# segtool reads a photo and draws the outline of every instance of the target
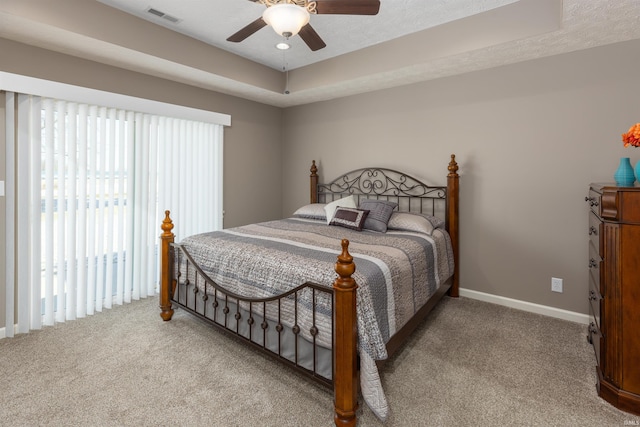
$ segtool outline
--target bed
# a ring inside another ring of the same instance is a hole
[[[310,204],[301,207],[289,218],[191,236],[178,243],[174,243],[173,224],[168,210],[161,226],[160,308],[162,320],[170,320],[177,306],[334,390],[334,417],[336,425],[355,425],[359,391],[366,403],[380,419],[385,420],[389,411],[377,369],[395,352],[444,295],[458,297],[458,209],[459,177],[455,154],[450,157],[446,186],[427,185],[405,173],[383,168],[363,168],[346,173],[327,183],[320,183],[317,166],[313,160],[310,170]]]

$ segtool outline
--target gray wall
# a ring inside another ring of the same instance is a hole
[[[339,173],[362,166],[379,165],[406,171],[428,182],[444,183],[450,154],[457,154],[461,176],[461,284],[463,288],[587,314],[587,213],[584,198],[590,181],[610,181],[621,156],[631,157],[633,164],[640,160],[640,150],[624,149],[619,135],[640,119],[637,97],[640,87],[636,71],[640,66],[640,41],[632,41],[413,85],[282,110],[273,107],[0,39],[0,70],[205,109],[232,115],[232,127],[225,129],[225,227],[277,218],[308,202],[308,178],[311,159],[317,159],[323,179],[331,179]],[[564,278],[564,294],[550,292],[551,276]],[[0,328],[4,320],[4,306],[0,303]],[[0,152],[4,154],[4,132],[0,136]],[[4,295],[4,276],[0,277],[0,295]],[[4,226],[4,210],[0,212],[0,227]],[[0,165],[0,179],[4,179],[4,169]]]
[[[587,208],[584,200],[590,181],[610,181],[622,155],[630,158],[634,164],[640,160],[640,150],[623,147],[620,135],[640,119],[639,95],[640,41],[632,41],[448,78],[288,109],[284,113],[283,164],[287,165],[283,181],[283,213],[288,214],[307,201],[308,181],[298,179],[307,176],[311,159],[318,161],[322,178],[330,180],[340,173],[363,166],[381,165],[408,172],[429,182],[444,183],[450,154],[455,152],[460,168],[461,287],[468,289],[587,314],[588,261]],[[551,293],[551,277],[564,278],[564,294]]]
[[[225,212],[224,227],[231,227],[254,222],[280,218],[282,206],[281,190],[282,134],[282,109],[169,81],[29,46],[0,38],[0,71],[24,75],[187,106],[231,115],[232,124],[224,131],[224,206]],[[5,258],[0,251],[0,301],[4,301],[5,289]],[[0,180],[5,180],[4,162],[5,156],[4,127],[0,136]],[[0,198],[0,223],[1,251],[4,251],[4,198]],[[0,327],[4,327],[5,305],[0,303]],[[4,100],[0,111],[4,120]]]

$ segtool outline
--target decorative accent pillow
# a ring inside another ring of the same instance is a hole
[[[432,222],[424,215],[417,213],[393,212],[388,223],[388,229],[407,231],[411,231],[431,235],[435,228]]]
[[[384,233],[387,231],[387,224],[392,214],[393,210],[397,207],[397,203],[385,200],[365,199],[360,202],[359,209],[366,210],[370,210],[364,224],[364,228],[367,229]]]
[[[362,231],[363,226],[366,219],[368,215],[369,211],[352,208],[338,207],[335,211],[333,218],[330,223],[330,225],[335,225],[359,231]]]
[[[296,210],[293,214],[294,217],[307,218],[311,219],[326,220],[326,213],[324,207],[327,205],[323,203],[314,203],[303,206]]]
[[[357,208],[357,206],[353,195],[351,195],[341,199],[335,200],[325,205],[324,209],[326,213],[327,224],[330,224],[334,214],[337,207]]]

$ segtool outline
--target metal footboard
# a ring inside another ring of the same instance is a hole
[[[332,347],[334,328],[333,322],[334,298],[332,289],[311,283],[305,283],[283,294],[262,298],[251,298],[236,294],[225,289],[209,277],[195,261],[184,247],[173,242],[170,247],[170,274],[172,286],[171,300],[174,307],[179,307],[204,320],[225,333],[290,366],[302,374],[328,387],[333,387],[334,360]],[[320,315],[331,318],[331,328],[324,327],[317,321]],[[331,310],[327,313],[327,302]]]

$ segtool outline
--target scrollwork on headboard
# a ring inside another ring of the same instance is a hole
[[[447,186],[430,186],[405,173],[390,169],[375,167],[356,169],[342,175],[330,183],[317,183],[317,202],[326,203],[350,195],[354,195],[357,201],[367,198],[390,200],[398,203],[398,210],[402,211],[423,212],[443,217],[446,212]]]
[[[406,174],[391,169],[375,168],[365,168],[349,172],[328,184],[319,184],[318,189],[319,193],[342,194],[351,194],[378,197],[382,196],[389,197],[427,197],[443,199],[446,195],[446,187],[437,187],[429,186]]]

